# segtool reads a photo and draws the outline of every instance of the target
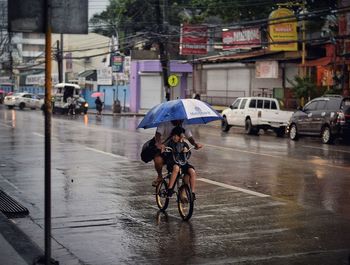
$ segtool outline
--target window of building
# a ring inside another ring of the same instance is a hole
[[[41,45],[37,44],[33,45],[34,44],[23,44],[22,49],[23,51],[30,52],[41,52],[45,51],[45,45]]]
[[[23,39],[42,39],[44,38],[44,34],[38,33],[23,33]]]

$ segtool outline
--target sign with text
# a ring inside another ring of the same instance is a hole
[[[269,36],[269,43],[270,41],[269,47],[271,51],[298,51],[298,47],[297,22],[293,11],[286,8],[279,8],[271,13],[269,17],[269,24],[268,28]]]
[[[34,85],[44,86],[45,84],[45,74],[37,74],[35,75],[27,75],[26,77],[25,84],[28,85]],[[59,80],[58,79],[58,74],[52,74],[51,76],[51,80],[53,85],[58,84]]]
[[[239,29],[235,30],[223,31],[222,34],[223,50],[239,49],[246,48],[250,48],[257,47],[261,45],[261,36],[259,28],[248,28],[246,29]]]
[[[278,78],[278,62],[276,61],[257,61],[256,64],[256,78]]]
[[[182,25],[181,31],[180,44],[180,55],[184,55],[207,54],[208,30],[207,26],[199,25]]]
[[[51,23],[52,33],[79,34],[88,34],[88,0],[51,0],[51,10],[52,16]],[[8,28],[9,32],[30,32],[45,33],[45,17],[46,11],[45,6],[46,0],[8,0]]]
[[[97,69],[97,84],[100,85],[112,85],[112,71],[111,67],[107,67],[105,68]]]

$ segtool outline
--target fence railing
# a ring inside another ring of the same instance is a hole
[[[246,96],[246,95],[245,91],[236,91],[220,90],[216,90],[214,91],[207,91],[210,92],[206,95],[202,95],[201,98],[204,102],[205,101],[211,105],[227,106],[231,105],[236,98]]]

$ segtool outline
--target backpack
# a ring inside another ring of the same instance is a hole
[[[155,156],[158,151],[157,147],[155,145],[155,139],[153,136],[153,138],[144,143],[143,148],[142,146],[141,156],[141,160],[146,163],[147,163],[154,159]]]

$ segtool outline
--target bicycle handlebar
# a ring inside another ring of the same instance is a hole
[[[190,152],[191,150],[195,148],[195,146],[190,147],[186,152],[182,152],[184,153],[184,160],[180,160],[176,159],[174,150],[170,147],[166,146],[168,147],[165,147],[165,152],[166,152],[170,153],[171,151],[174,160],[177,164],[184,165],[186,164],[189,158],[191,153]]]

